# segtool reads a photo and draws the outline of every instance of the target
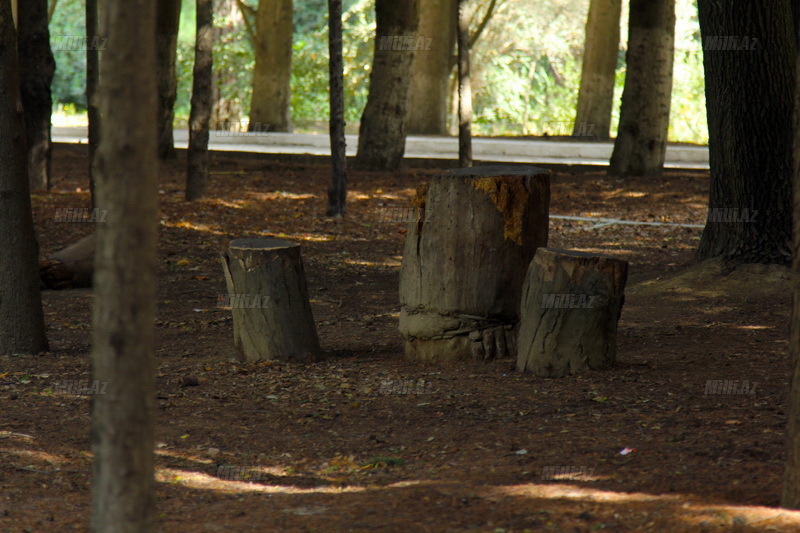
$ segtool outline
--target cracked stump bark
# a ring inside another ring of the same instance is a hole
[[[406,359],[422,362],[441,362],[473,358],[480,359],[499,358],[516,353],[514,348],[521,290],[528,266],[537,248],[547,244],[550,188],[549,171],[534,167],[481,166],[456,170],[432,179],[429,185],[420,189],[415,200],[416,214],[409,223],[400,275],[400,296],[401,308],[399,328],[405,339]]]
[[[540,248],[530,265],[522,292],[518,341],[517,370],[531,372],[540,377],[560,377],[589,369],[597,370],[611,366],[615,362],[617,324],[623,304],[628,265],[626,261],[605,256],[580,252]]]

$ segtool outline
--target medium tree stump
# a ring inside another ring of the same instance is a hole
[[[401,308],[399,328],[405,339],[405,354],[409,360],[426,362],[460,360],[472,357],[481,359],[498,358],[514,353],[521,287],[529,264],[537,248],[547,244],[550,188],[549,171],[533,167],[483,166],[456,170],[435,178],[419,190],[415,199],[416,217],[409,222],[400,274],[400,294]]]
[[[308,292],[299,245],[275,239],[237,239],[230,242],[228,254],[220,254],[228,291],[228,299],[232,309],[235,344],[248,362],[267,360],[289,360],[303,362],[313,362],[322,359],[322,354],[308,297]]]
[[[615,362],[617,325],[624,301],[624,290],[627,278],[628,262],[600,255],[540,247],[530,265],[522,292],[518,341],[517,370],[531,372],[542,377],[559,377],[588,369],[601,369],[609,367]]]

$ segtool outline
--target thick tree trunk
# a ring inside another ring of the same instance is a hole
[[[328,189],[328,201],[327,216],[334,217],[343,217],[346,209],[346,196],[347,174],[344,108],[343,67],[342,34],[342,0],[329,0],[329,53],[330,99],[330,133],[332,176],[332,182]]]
[[[234,98],[232,94],[227,94],[221,89],[227,86],[236,86],[236,80],[241,74],[220,63],[213,69],[211,86],[212,94],[212,106],[210,127],[214,130],[228,131],[233,127],[239,131],[243,110],[238,94]],[[214,26],[211,40],[212,44],[216,42],[224,42],[228,34],[235,31],[238,25],[244,23],[243,14],[237,4],[237,0],[213,0],[213,15],[212,22],[216,20],[222,23],[218,26]]]
[[[610,367],[615,362],[617,326],[624,300],[624,290],[627,278],[628,265],[626,261],[605,256],[539,247],[530,265],[522,292],[518,341],[517,370],[532,372],[539,377],[560,377],[589,369],[597,370]]]
[[[700,0],[699,15],[704,48],[705,85],[708,115],[711,179],[708,218],[697,253],[698,260],[721,257],[731,261],[788,264],[791,257],[790,245],[791,233],[792,117],[788,110],[792,109],[795,96],[795,60],[796,50],[790,3],[786,0],[741,3],[730,0]]]
[[[404,337],[406,358],[415,361],[450,361],[473,357],[483,359],[514,354],[515,326],[518,320],[520,292],[528,266],[537,248],[548,244],[549,172],[535,167],[482,166],[458,170],[433,179],[428,186],[419,191],[414,203],[418,208],[417,216],[409,222],[400,274],[400,293],[401,311],[399,328]]]
[[[408,134],[448,135],[447,125],[449,86],[450,75],[452,71],[452,59],[456,34],[456,21],[454,16],[457,0],[419,0],[419,21],[418,36],[426,41],[418,41],[424,45],[422,49],[418,49],[413,59],[408,122]]]
[[[288,132],[292,130],[290,114],[291,94],[290,90],[293,24],[293,0],[260,0],[256,14],[255,51],[255,65],[253,73],[253,89],[251,103],[249,131],[264,131],[264,126],[269,126],[269,131]]]
[[[620,121],[608,172],[617,176],[657,176],[662,174],[666,150],[669,122],[672,87],[675,25],[675,0],[631,0],[627,60],[627,71],[620,112]]]
[[[213,4],[213,0],[197,0],[195,60],[193,72],[193,88],[191,102],[187,164],[187,177],[186,200],[198,200],[205,195],[208,184],[208,169],[209,157],[208,153],[209,127],[212,104],[212,70]]]
[[[418,15],[417,0],[398,2],[394,0],[376,0],[376,30],[375,49],[368,98],[360,123],[359,142],[356,164],[359,168],[371,170],[394,170],[400,166],[404,153],[407,127],[408,101],[412,62],[417,40]]]
[[[99,62],[100,53],[97,47],[87,46],[86,55],[86,90],[88,126],[89,186],[91,197],[91,205],[93,209],[97,206],[95,186],[95,155],[100,141],[101,131],[101,118],[97,99],[100,73]],[[93,39],[98,36],[99,26],[98,0],[86,0],[85,9],[86,33],[88,39]]]
[[[99,102],[105,125],[96,160],[98,204],[107,207],[106,223],[96,225],[95,293],[93,323],[93,379],[108,383],[107,392],[93,396],[92,427],[93,476],[92,481],[91,531],[132,533],[155,531],[154,432],[156,409],[154,333],[156,294],[158,205],[157,196],[157,141],[154,131],[158,113],[155,40],[156,8],[152,0],[107,0],[103,7],[101,35],[109,37],[109,44],[101,59]]]
[[[472,166],[472,146],[471,139],[472,103],[470,62],[469,27],[469,18],[466,6],[467,0],[458,0],[457,12],[458,56],[458,98],[459,104],[458,108],[459,124],[459,166],[463,168]]]
[[[791,284],[793,296],[789,351],[790,359],[787,437],[787,454],[781,498],[781,507],[800,510],[800,133],[800,90],[795,95],[793,124],[794,130],[793,153],[793,209],[794,217],[792,250],[793,254]],[[800,2],[793,0],[792,7],[795,22],[800,14]],[[800,88],[800,56],[798,56],[795,65],[795,75]],[[792,28],[798,28],[795,23]]]
[[[158,154],[160,159],[174,159],[176,156],[173,133],[174,109],[177,85],[176,68],[177,39],[179,27],[181,6],[181,0],[157,0],[157,68],[159,103],[158,130]]]
[[[249,363],[267,360],[288,360],[302,362],[315,362],[323,358],[309,301],[307,285],[299,245],[274,239],[237,239],[230,242],[228,254],[220,256],[228,290],[228,303],[232,309],[235,344]]]
[[[620,32],[621,0],[591,0],[585,31],[585,38],[581,82],[578,98],[577,111],[573,135],[578,135],[587,129],[587,125],[593,126],[594,137],[599,140],[608,140],[611,123],[616,70],[618,59]]]
[[[51,132],[51,120],[52,100],[50,87],[55,69],[55,64],[49,41],[47,0],[26,0],[20,4],[19,19],[18,47],[20,56],[21,86],[28,148],[28,171],[31,190],[46,190],[50,188]]]
[[[33,354],[48,350],[37,270],[38,254],[33,225],[27,162],[26,136],[24,131],[17,50],[17,34],[12,20],[10,0],[0,0],[0,133],[0,222],[0,322],[0,354],[26,353]]]

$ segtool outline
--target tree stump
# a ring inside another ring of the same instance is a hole
[[[95,235],[90,234],[68,247],[54,254],[48,259],[39,260],[41,288],[52,289],[86,288],[92,286],[94,269]]]
[[[400,296],[401,308],[399,328],[405,339],[405,354],[408,360],[424,362],[498,358],[514,354],[521,288],[530,262],[537,248],[547,244],[550,188],[549,171],[533,167],[482,166],[455,170],[432,179],[429,185],[421,187],[414,202],[418,212],[409,223],[400,273]]]
[[[579,252],[540,248],[530,265],[522,292],[518,341],[517,371],[529,371],[541,377],[559,377],[588,369],[602,369],[610,366],[615,362],[617,325],[623,304],[628,265],[626,261],[605,256]]]
[[[228,291],[227,298],[233,313],[234,343],[248,362],[268,360],[288,360],[302,362],[313,362],[322,359],[322,354],[308,297],[308,292],[299,245],[275,239],[237,239],[230,242],[228,254],[220,254]]]

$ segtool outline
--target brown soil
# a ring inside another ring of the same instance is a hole
[[[404,362],[398,331],[398,271],[404,235],[403,223],[380,223],[379,206],[408,206],[416,187],[437,171],[412,169],[394,174],[351,172],[348,218],[338,221],[324,219],[329,170],[326,165],[277,162],[273,159],[216,155],[211,199],[193,204],[183,202],[183,159],[162,169],[158,334],[157,494],[160,532],[257,531],[521,532],[526,531],[800,531],[800,513],[777,509],[784,460],[790,295],[785,268],[747,267],[726,275],[718,264],[692,265],[700,229],[663,226],[605,226],[551,219],[550,246],[607,253],[630,260],[630,277],[619,332],[618,364],[611,370],[547,380],[514,372],[512,360],[425,367]],[[0,531],[86,531],[88,522],[90,471],[90,397],[63,390],[65,380],[90,380],[91,288],[43,293],[51,353],[0,357]],[[216,307],[217,295],[226,292],[217,256],[231,238],[274,236],[301,242],[315,317],[327,361],[313,365],[240,363],[233,346],[230,312]],[[669,172],[660,179],[614,180],[602,174],[555,172],[551,214],[703,224],[708,173]],[[59,146],[54,163],[55,189],[33,198],[43,257],[91,232],[89,224],[55,223],[55,208],[88,206],[84,152]],[[747,381],[748,394],[705,394],[708,379]],[[555,466],[573,468],[548,479]]]

